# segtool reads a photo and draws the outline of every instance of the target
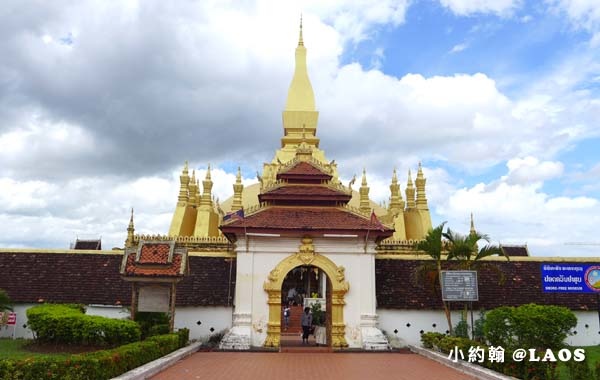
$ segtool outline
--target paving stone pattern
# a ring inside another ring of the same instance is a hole
[[[475,378],[416,354],[381,353],[242,353],[202,352],[192,355],[151,378],[155,380],[219,379],[233,380],[238,379],[250,380],[257,379],[265,380],[276,379],[312,379],[377,380],[384,379],[407,380],[471,380]]]

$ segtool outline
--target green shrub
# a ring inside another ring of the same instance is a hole
[[[484,335],[489,344],[495,346],[500,346],[506,349],[516,348],[513,341],[513,322],[512,318],[514,307],[503,306],[492,310],[487,313],[483,328],[484,330]]]
[[[444,353],[449,353],[455,349],[455,346],[466,355],[467,355],[470,347],[475,347],[479,344],[467,338],[451,336],[446,336],[440,340],[438,344],[439,349]]]
[[[134,321],[107,318],[99,316],[91,316],[83,313],[85,309],[80,305],[66,305],[44,304],[27,309],[28,327],[33,331],[35,339],[41,342],[90,345],[117,345],[140,340],[140,329]]]
[[[439,341],[445,337],[445,335],[441,333],[435,332],[426,332],[422,334],[421,335],[421,341],[423,345],[423,347],[430,349],[437,347],[438,347],[439,343]]]
[[[558,349],[563,347],[563,341],[568,335],[571,329],[577,325],[577,319],[572,311],[564,307],[528,304],[517,307],[501,307],[487,312],[484,328],[485,337],[490,345],[501,346],[507,349],[514,349],[519,347],[536,348],[545,348]]]
[[[465,319],[464,320],[464,316],[456,325],[453,330],[453,335],[456,337],[469,338],[469,326]]]
[[[182,328],[178,330],[177,333],[179,337],[179,346],[182,347],[186,346],[188,344],[189,340],[189,336],[190,330],[187,328]]]
[[[586,358],[585,360],[578,362],[571,360],[566,363],[569,375],[569,379],[574,380],[587,380],[592,379],[594,375],[592,371],[589,367]]]
[[[158,335],[168,333],[170,332],[170,319],[168,314],[159,312],[137,312],[134,319],[138,324],[140,326],[142,339],[146,338],[153,335]],[[166,324],[166,330],[164,329]]]
[[[163,356],[181,347],[181,337],[175,333],[166,335],[154,336],[144,341],[129,344],[113,349],[82,354],[72,355],[65,359],[56,357],[16,360],[5,359],[0,361],[0,379],[7,380],[47,380],[54,379],[77,380],[102,380],[109,379]]]
[[[484,330],[485,318],[486,318],[484,310],[480,310],[479,314],[479,318],[474,321],[473,328],[473,338],[475,341],[482,342],[484,339]]]
[[[168,334],[170,331],[170,325],[168,324],[159,324],[151,327],[150,328],[148,332],[148,337],[159,335]]]
[[[518,343],[521,347],[558,349],[564,347],[564,341],[572,329],[576,327],[577,323],[577,319],[573,312],[566,307],[538,305],[534,304],[527,304],[515,308],[513,317],[514,325],[514,332],[517,337]]]

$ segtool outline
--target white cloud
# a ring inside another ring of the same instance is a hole
[[[566,14],[575,27],[588,30],[592,32],[597,31],[600,27],[600,3],[595,0],[547,0],[551,7],[556,10]]]
[[[466,43],[461,43],[456,45],[455,45],[450,49],[449,53],[457,53],[463,51],[468,48],[468,44]]]
[[[542,182],[546,180],[559,177],[563,174],[564,167],[562,163],[549,161],[540,162],[537,158],[530,156],[523,158],[518,158],[512,159],[507,162],[507,166],[509,170],[508,174],[501,179],[510,184],[530,184],[538,182]]]
[[[179,190],[179,169],[169,175],[143,177],[127,180],[110,176],[102,177],[85,177],[59,184],[45,181],[25,181],[21,182],[8,178],[0,178],[0,223],[3,227],[3,232],[0,238],[0,247],[15,246],[66,248],[77,237],[102,237],[104,247],[109,249],[116,246],[121,246],[125,238],[130,208],[134,207],[136,229],[137,233],[160,234],[167,234],[175,207]],[[235,181],[235,174],[226,172],[218,167],[210,171],[214,184],[212,194],[222,201],[233,194],[232,186]],[[202,193],[202,181],[207,170],[201,169],[196,172]],[[255,183],[255,179],[243,178],[244,185]],[[190,175],[194,166],[190,164]]]
[[[445,7],[450,9],[455,14],[463,16],[467,16],[479,13],[492,13],[503,16],[511,14],[513,11],[521,5],[521,0],[440,0],[440,3]]]
[[[596,236],[595,227],[600,221],[600,200],[588,197],[575,197],[553,196],[543,191],[541,182],[525,183],[510,183],[506,181],[512,176],[509,168],[509,173],[500,180],[488,183],[480,183],[474,186],[462,188],[452,192],[446,201],[436,208],[437,214],[449,220],[449,224],[458,226],[457,230],[468,230],[468,224],[466,216],[470,212],[474,213],[477,227],[483,232],[489,234],[493,240],[505,243],[528,244],[531,255],[542,256],[575,256],[579,255],[588,256],[593,254],[586,246],[565,246],[566,242],[588,242],[591,236]]]
[[[381,25],[391,24],[392,25],[398,25],[404,22],[407,9],[409,5],[409,0],[367,0],[345,1],[338,0],[332,1],[309,0],[300,3],[305,11],[309,11],[317,15],[324,20],[331,23],[335,29],[342,37],[357,42],[367,38],[372,28]]]

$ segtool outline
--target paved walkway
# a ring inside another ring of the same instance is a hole
[[[242,353],[220,352],[199,352],[183,360],[152,378],[156,380],[219,379],[267,380],[296,379],[312,379],[375,380],[384,379],[407,380],[473,380],[474,378],[416,354],[384,353]]]

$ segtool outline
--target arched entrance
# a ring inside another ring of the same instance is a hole
[[[282,260],[270,273],[263,286],[264,290],[268,293],[269,317],[266,340],[263,346],[270,347],[280,347],[281,322],[280,318],[283,282],[287,274],[296,267],[311,266],[318,268],[326,274],[331,283],[331,346],[335,348],[348,347],[345,337],[345,326],[343,314],[344,297],[350,286],[345,279],[345,268],[337,265],[325,256],[315,253],[311,237],[303,237],[301,245],[298,252]]]
[[[282,297],[282,302],[280,344],[281,348],[299,347],[305,344],[299,337],[302,331],[301,322],[305,307],[311,308],[313,313],[313,323],[317,326],[306,344],[313,346],[331,346],[331,309],[332,291],[331,282],[325,272],[316,266],[308,265],[302,265],[294,268],[288,272],[284,279],[281,291]],[[284,311],[288,311],[288,319],[284,315]]]

